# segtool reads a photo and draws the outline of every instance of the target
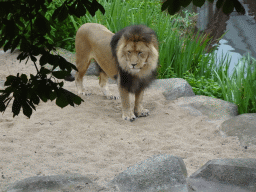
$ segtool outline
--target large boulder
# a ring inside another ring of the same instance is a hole
[[[195,95],[192,89],[192,88],[187,81],[181,78],[171,78],[167,79],[158,79],[154,81],[150,87],[156,88],[162,90],[163,92],[163,94],[167,100],[174,100],[181,97],[188,97],[193,96]]]
[[[16,182],[12,185],[5,191],[3,192],[46,192],[50,191],[55,192],[65,191],[72,192],[97,192],[104,189],[104,187],[101,187],[94,183],[88,178],[84,176],[76,175],[56,175],[52,176],[38,176],[32,177]]]
[[[224,121],[221,125],[220,131],[222,132],[222,135],[227,136],[237,136],[242,146],[246,147],[250,145],[256,145],[256,113],[249,113],[245,114],[242,114]]]
[[[184,162],[180,157],[163,154],[161,155],[157,155],[145,160],[145,161],[139,163],[128,168],[117,176],[111,181],[109,182],[108,186],[116,186],[120,191],[141,192],[151,192],[149,191],[155,192],[160,191],[179,192],[177,191],[183,192],[187,192],[186,178],[187,174],[186,168]]]
[[[206,115],[211,120],[223,120],[228,119],[237,115],[238,115],[238,109],[237,105],[234,104],[223,100],[201,95],[200,96],[188,97],[183,97],[178,99],[176,104],[177,104],[182,108],[189,112],[192,115],[198,116],[199,115]]]
[[[208,161],[206,164],[190,176],[187,180],[189,188],[197,192],[219,192],[217,191],[226,192],[256,192],[256,159],[237,159],[216,159]]]

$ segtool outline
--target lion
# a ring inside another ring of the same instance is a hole
[[[76,73],[75,78],[78,94],[87,94],[83,86],[83,78],[90,64],[91,59],[95,60],[99,68],[99,84],[104,95],[109,99],[118,99],[118,97],[111,94],[108,89],[107,82],[109,77],[117,81],[122,107],[122,119],[133,121],[138,117],[144,117],[149,115],[149,111],[142,107],[143,94],[145,90],[155,78],[158,65],[158,42],[156,34],[152,29],[144,25],[132,25],[121,30],[115,34],[110,31],[103,25],[94,23],[86,23],[79,28],[76,34],[75,44],[76,52],[76,66],[78,70]],[[134,110],[132,110],[129,97],[130,93],[135,94],[135,101]]]

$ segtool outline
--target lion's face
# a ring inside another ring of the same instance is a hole
[[[154,47],[154,46],[150,44],[148,46],[145,42],[141,41],[137,42],[129,41],[128,42],[122,38],[121,38],[119,42],[119,48],[117,52],[117,57],[119,65],[122,69],[128,72],[133,75],[139,76],[146,75],[156,68],[157,66],[158,52]]]

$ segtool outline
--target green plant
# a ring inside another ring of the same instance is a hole
[[[184,75],[183,78],[191,85],[193,90],[196,95],[203,95],[212,97],[216,98],[223,99],[222,91],[220,85],[211,78],[209,78],[209,79],[204,76],[202,76],[199,78],[195,78],[194,74],[192,74],[187,71]]]
[[[256,89],[256,60],[247,55],[245,58],[245,56],[239,61],[230,77],[228,76],[227,67],[226,65],[219,66],[217,69],[214,69],[214,72],[219,83],[221,87],[224,99],[225,100],[234,103],[238,105],[238,108],[239,114],[245,113],[256,112],[256,95],[255,97]]]

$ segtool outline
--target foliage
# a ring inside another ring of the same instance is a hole
[[[169,14],[173,15],[178,12],[181,8],[182,7],[186,7],[192,2],[194,3],[192,4],[198,7],[202,7],[205,3],[205,0],[166,0],[163,4],[161,10],[163,11],[167,9],[169,13]],[[221,7],[225,15],[226,14],[230,14],[234,9],[235,8],[237,12],[241,14],[245,14],[245,10],[243,6],[239,1],[240,0],[218,0],[216,4],[216,5],[219,10]],[[208,0],[209,2],[213,2],[215,0]]]
[[[183,77],[191,86],[193,90],[196,95],[203,95],[212,97],[216,98],[223,99],[223,96],[222,91],[220,85],[211,78],[207,78],[204,76],[198,77],[200,78],[195,78],[194,74],[190,73],[187,71],[184,75]]]
[[[234,103],[238,105],[238,110],[240,114],[245,113],[251,113],[256,111],[256,95],[255,97],[256,89],[256,60],[252,58],[251,58],[248,53],[247,57],[243,57],[238,63],[235,68],[231,76],[232,77],[229,77],[227,71],[227,67],[225,64],[217,67],[214,71],[214,72],[219,83],[221,87],[224,99],[225,100]]]
[[[74,15],[75,17],[79,17],[85,14],[87,9],[93,16],[98,9],[104,13],[104,8],[95,0],[90,1],[72,0],[54,2],[57,7],[52,14],[50,18],[49,16],[48,9],[53,1],[51,0],[37,0],[33,1],[19,0],[15,0],[9,1],[0,2],[0,22],[2,26],[0,33],[0,47],[4,46],[4,52],[11,48],[11,52],[18,46],[21,52],[17,59],[21,60],[30,59],[32,60],[37,71],[37,75],[31,75],[29,80],[25,74],[17,74],[17,76],[8,76],[4,86],[6,86],[5,90],[1,90],[0,101],[0,111],[4,112],[12,99],[14,99],[12,106],[13,117],[19,114],[21,107],[23,110],[23,114],[30,118],[32,113],[32,109],[36,110],[35,105],[39,104],[40,100],[45,101],[56,99],[56,104],[62,108],[68,105],[74,106],[74,104],[79,105],[83,100],[74,94],[62,88],[63,84],[55,81],[58,79],[63,79],[66,75],[70,74],[72,68],[76,70],[75,66],[68,62],[62,57],[58,55],[52,55],[50,51],[55,50],[54,29],[58,28],[56,24],[64,22],[68,15]],[[47,63],[52,65],[52,70],[48,70],[43,67]],[[36,56],[41,55],[38,66],[38,64]],[[62,71],[54,71],[55,67],[59,67]]]

